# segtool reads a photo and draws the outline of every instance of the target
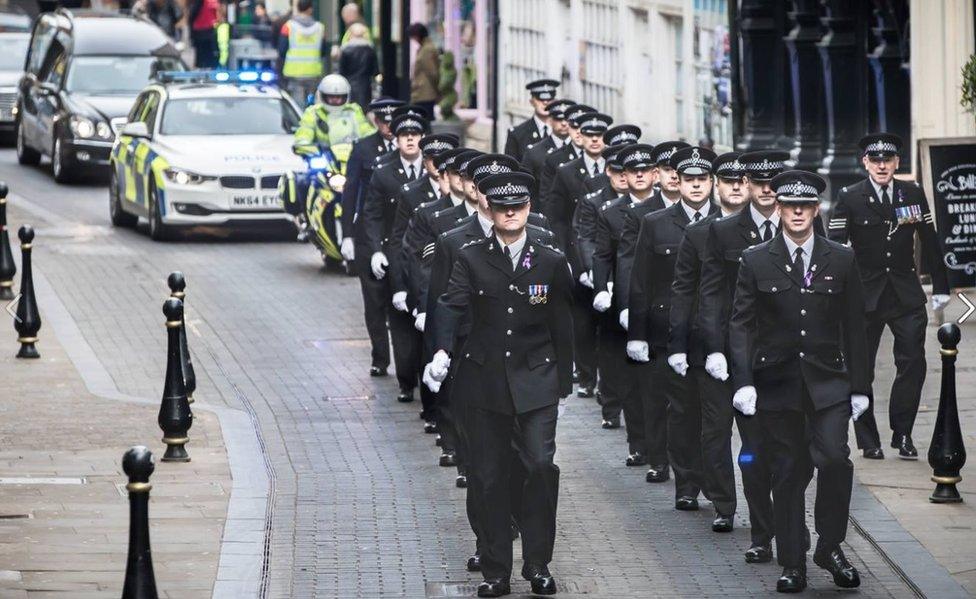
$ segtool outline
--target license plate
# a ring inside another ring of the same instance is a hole
[[[257,209],[278,208],[282,207],[279,197],[275,194],[265,194],[261,195],[253,194],[246,194],[244,195],[234,195],[231,199],[231,207],[241,209]]]

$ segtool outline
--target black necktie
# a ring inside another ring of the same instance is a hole
[[[881,189],[881,200],[884,206],[890,206],[891,202],[890,197],[888,193],[888,187],[884,185]]]
[[[549,134],[549,130],[548,126],[544,125],[542,129],[541,139],[545,139]]]
[[[416,176],[416,169],[415,167],[412,163],[409,168],[409,180],[415,180]]]
[[[512,261],[512,255],[509,246],[505,246],[503,252],[510,265],[511,265]],[[513,269],[514,271],[514,267],[513,265]]]
[[[389,141],[387,142],[386,143],[386,151],[389,152],[393,150],[394,148],[393,143]]]
[[[763,224],[762,241],[768,241],[772,238],[773,234],[772,230],[773,226],[770,220],[767,219]]]
[[[794,253],[793,267],[799,275],[801,277],[805,276],[805,271],[803,259],[804,250],[798,246]]]
[[[594,162],[592,176],[595,177],[599,175],[600,174],[598,162]]]
[[[701,220],[702,216],[700,212],[695,212],[693,220],[693,222],[697,222],[696,223]]]

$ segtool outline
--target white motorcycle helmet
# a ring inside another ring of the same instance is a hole
[[[348,102],[351,91],[351,86],[347,79],[341,75],[337,74],[329,74],[322,79],[317,88],[318,101],[330,112],[340,108]]]

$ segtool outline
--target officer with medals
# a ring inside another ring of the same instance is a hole
[[[570,143],[569,134],[570,130],[567,115],[567,110],[576,104],[572,101],[565,99],[556,99],[549,103],[548,108],[550,133],[546,138],[531,145],[525,152],[520,162],[523,170],[533,175],[536,181],[533,191],[531,209],[537,213],[540,209],[539,180],[542,176],[546,158],[553,152]]]
[[[559,86],[559,82],[551,79],[540,79],[525,85],[531,96],[530,100],[534,113],[532,117],[508,130],[504,153],[521,162],[525,152],[529,147],[547,138],[551,130],[547,108],[550,102],[554,100],[556,92]]]
[[[893,333],[896,374],[889,395],[889,425],[892,431],[890,447],[898,450],[901,459],[917,459],[918,454],[911,437],[926,373],[924,349],[927,322],[926,299],[916,272],[914,248],[917,239],[932,278],[933,294],[931,300],[932,309],[939,312],[950,300],[947,274],[929,206],[923,191],[918,185],[895,179],[902,140],[894,134],[878,133],[865,136],[858,142],[863,153],[862,162],[869,176],[863,181],[843,188],[838,195],[829,223],[829,238],[842,243],[849,243],[857,254],[865,290],[865,314],[870,368],[873,374],[881,336],[886,326]],[[880,436],[871,402],[867,412],[855,425],[857,444],[867,459],[883,459]]]
[[[711,202],[711,183],[709,174],[714,153],[704,148],[690,147],[678,150],[669,156],[669,166],[678,176],[680,201],[668,208],[647,214],[642,218],[631,275],[629,304],[630,310],[627,351],[631,358],[641,362],[651,362],[651,392],[645,395],[644,415],[646,424],[649,419],[667,419],[667,454],[675,475],[675,509],[685,511],[697,510],[699,506],[697,497],[701,490],[701,452],[697,442],[692,449],[685,442],[694,432],[695,411],[689,397],[695,393],[695,387],[690,379],[677,373],[668,361],[669,318],[678,249],[688,226],[703,220],[718,209]],[[676,434],[683,437],[677,441],[672,437]]]
[[[864,329],[864,296],[855,251],[815,233],[814,222],[826,181],[813,173],[786,170],[772,179],[782,231],[771,240],[742,252],[729,331],[735,408],[747,416],[758,415],[763,440],[762,447],[772,467],[777,558],[784,571],[776,583],[778,592],[801,592],[807,585],[806,566],[807,540],[804,492],[817,468],[816,529],[819,536],[813,562],[831,573],[837,586],[850,589],[860,585],[858,572],[847,560],[840,546],[846,535],[853,476],[847,441],[850,418],[856,419],[867,409],[871,383]]]
[[[528,239],[525,228],[529,211],[531,175],[517,172],[490,176],[481,183],[492,212],[493,236],[471,242],[460,250],[446,293],[439,298],[432,329],[437,350],[425,376],[443,382],[453,361],[459,361],[454,385],[465,389],[469,413],[466,431],[470,441],[472,471],[477,471],[484,506],[483,531],[485,538],[480,560],[484,581],[478,588],[479,597],[495,597],[509,594],[512,559],[509,494],[510,445],[515,441],[526,469],[521,523],[523,564],[522,576],[530,582],[534,594],[555,594],[556,584],[548,568],[554,544],[559,470],[553,463],[558,402],[572,391],[573,340],[572,335],[572,283],[566,258],[560,251]],[[472,327],[462,348],[453,354],[458,325],[467,314]]]

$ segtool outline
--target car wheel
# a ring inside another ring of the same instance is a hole
[[[152,240],[159,241],[165,241],[170,239],[172,235],[171,227],[163,223],[159,206],[159,202],[154,183],[150,183],[148,188],[149,216],[149,233]]]
[[[110,219],[113,226],[120,227],[134,227],[137,223],[138,217],[132,214],[125,212],[122,206],[122,201],[116,174],[114,168],[110,176],[109,189],[109,205]]]
[[[35,166],[40,163],[40,153],[28,146],[24,134],[22,121],[18,118],[16,132],[16,151],[18,163],[22,165]]]
[[[60,137],[56,135],[51,155],[52,165],[52,171],[55,181],[59,183],[69,183],[75,179],[76,171],[64,164],[64,159],[63,155],[62,142]]]

